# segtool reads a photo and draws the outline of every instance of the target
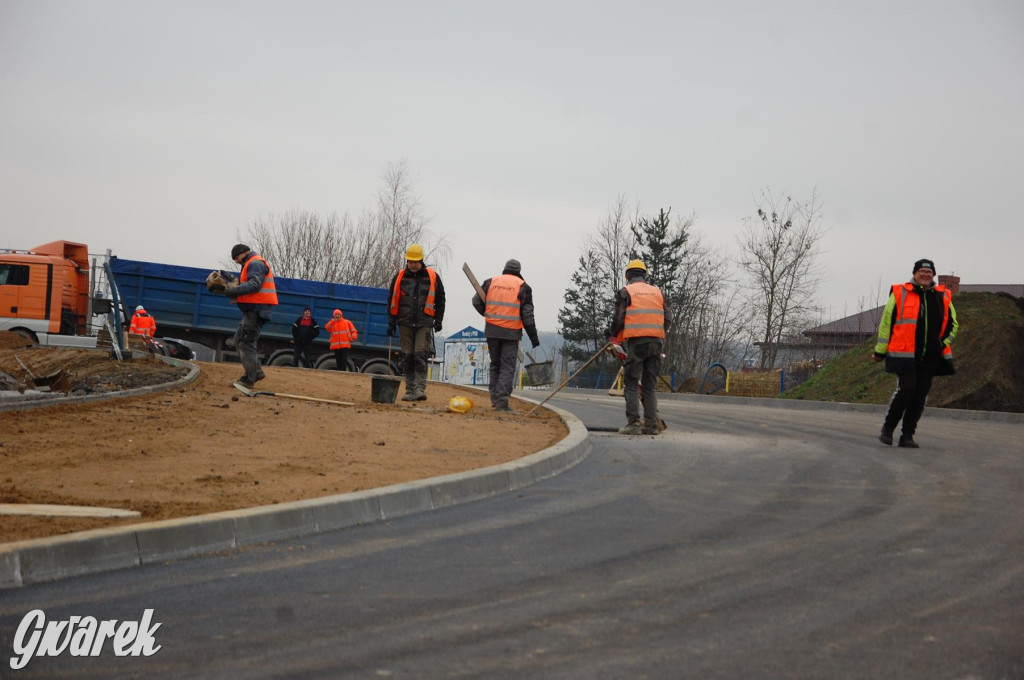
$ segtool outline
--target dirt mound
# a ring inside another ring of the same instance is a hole
[[[31,389],[40,384],[50,384],[56,381],[55,376],[64,372],[67,381],[62,380],[63,389],[53,390],[79,395],[109,392],[172,382],[186,375],[189,369],[184,366],[171,366],[150,355],[119,361],[115,360],[106,352],[99,350],[31,346],[12,349],[0,349],[0,370],[17,380],[21,386],[12,389]]]
[[[36,503],[114,507],[142,512],[139,521],[5,516],[0,519],[0,543],[80,530],[274,504],[372,488],[505,463],[546,448],[563,439],[568,432],[556,415],[544,409],[527,419],[523,414],[530,405],[513,400],[514,415],[491,411],[486,393],[444,383],[428,382],[427,401],[381,405],[371,401],[371,375],[265,366],[266,377],[257,389],[355,403],[349,407],[267,396],[246,397],[230,384],[242,374],[239,364],[197,362],[202,371],[194,382],[156,394],[86,403],[69,402],[32,410],[0,412],[0,503]],[[160,361],[147,359],[118,362],[97,351],[37,348],[16,351],[25,363],[41,370],[61,366],[75,373],[81,384],[133,386],[179,377]],[[465,415],[447,412],[448,401],[455,395],[469,396],[477,405]],[[12,350],[2,350],[0,356],[7,362]]]
[[[31,341],[18,334],[11,331],[0,331],[0,349],[10,349],[24,347],[31,345]]]

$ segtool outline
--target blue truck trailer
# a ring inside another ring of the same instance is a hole
[[[397,373],[395,362],[388,362],[389,340],[386,334],[388,311],[387,289],[314,281],[274,276],[279,301],[261,335],[258,346],[263,364],[275,366],[290,366],[293,362],[292,325],[307,305],[321,328],[320,335],[314,343],[314,368],[335,369],[335,359],[329,348],[329,337],[323,326],[338,308],[356,326],[359,336],[350,351],[350,370],[378,374]],[[110,258],[110,266],[126,311],[140,304],[157,320],[157,337],[175,338],[200,343],[212,349],[217,361],[237,359],[232,336],[242,315],[228,297],[211,294],[204,284],[209,271],[197,268],[131,260],[114,256]]]

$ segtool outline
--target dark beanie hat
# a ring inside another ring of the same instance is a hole
[[[927,268],[932,270],[933,274],[935,273],[936,269],[933,261],[929,259],[918,259],[914,264],[913,268],[912,273],[916,273],[916,271],[923,268]]]
[[[521,274],[521,265],[519,261],[515,259],[509,259],[505,264],[504,268],[503,273],[516,274]]]
[[[231,250],[231,258],[233,259],[237,257],[242,253],[252,250],[247,245],[239,243],[234,246]]]

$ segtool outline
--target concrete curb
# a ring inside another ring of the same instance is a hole
[[[25,410],[64,404],[73,405],[156,393],[170,390],[176,387],[181,387],[195,380],[200,375],[200,369],[196,364],[178,359],[158,355],[154,355],[163,362],[173,366],[189,366],[189,371],[184,377],[172,382],[125,390],[103,393],[92,394],[76,397],[70,396],[6,399],[0,400],[0,412],[15,410]]]
[[[236,548],[248,544],[292,538],[380,521],[483,499],[521,488],[561,473],[584,459],[592,451],[586,428],[573,414],[549,406],[570,430],[567,437],[552,447],[506,464],[370,490],[235,511],[89,531],[0,545],[0,590],[8,588],[172,560]]]
[[[885,414],[888,405],[850,403],[846,402],[827,402],[790,399],[763,398],[720,395],[674,394],[658,392],[658,400],[663,400],[735,406],[758,406],[771,408],[816,411],[847,411]],[[983,411],[930,407],[926,407],[923,416],[931,418],[999,422],[1015,424],[1024,423],[1024,413],[993,411]],[[611,397],[606,390],[575,389],[573,393],[582,393]]]

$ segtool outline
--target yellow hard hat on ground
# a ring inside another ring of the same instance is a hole
[[[627,271],[633,269],[638,269],[646,272],[647,268],[645,264],[641,260],[637,259],[633,259],[627,264],[626,269]]]
[[[408,261],[421,261],[424,259],[422,246],[418,244],[411,244],[406,252],[405,259]]]
[[[448,409],[453,412],[460,413],[467,413],[474,405],[471,399],[467,397],[459,395],[451,398],[448,404]]]

